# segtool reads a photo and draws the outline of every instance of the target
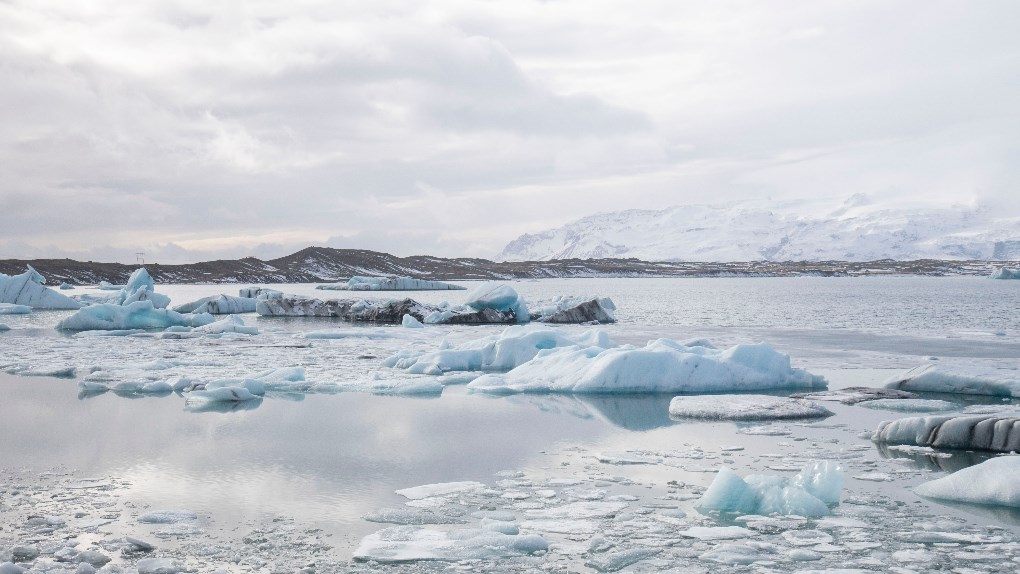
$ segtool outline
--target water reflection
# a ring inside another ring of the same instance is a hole
[[[618,395],[604,394],[598,395],[530,394],[499,397],[492,397],[493,400],[505,400],[515,404],[528,405],[543,412],[562,414],[584,419],[598,419],[619,428],[632,431],[647,431],[676,424],[669,416],[668,407],[673,395]]]
[[[231,413],[254,410],[260,407],[263,402],[262,397],[243,401],[194,401],[186,402],[184,406],[184,410],[194,413]]]
[[[951,473],[978,464],[996,456],[996,453],[986,452],[955,450],[946,450],[930,453],[906,450],[900,450],[897,446],[880,443],[875,443],[876,449],[882,458],[888,459],[911,460],[920,470],[939,471]]]

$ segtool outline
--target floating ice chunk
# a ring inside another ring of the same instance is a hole
[[[81,306],[77,301],[44,286],[45,280],[32,266],[27,266],[27,272],[18,275],[10,276],[0,273],[0,303],[5,303],[28,306],[35,309],[79,309]]]
[[[403,291],[410,290],[414,291],[437,290],[466,290],[466,287],[443,282],[395,276],[387,277],[376,277],[354,276],[344,283],[338,283],[322,285],[318,285],[316,289],[327,290],[373,291]]]
[[[31,306],[8,303],[0,303],[0,315],[29,314],[32,310]]]
[[[736,565],[742,565],[751,564],[760,560],[768,559],[769,557],[760,553],[759,550],[750,546],[741,544],[721,544],[698,556],[702,560],[723,564]]]
[[[830,417],[832,412],[818,404],[807,400],[761,395],[701,395],[699,396],[679,396],[672,399],[669,408],[670,416],[676,418],[693,418],[735,420],[759,420]]]
[[[505,374],[490,374],[480,377],[467,386],[471,390],[498,393],[531,392],[619,393],[700,393],[745,391],[786,388],[824,388],[826,379],[790,366],[790,356],[776,351],[766,344],[738,345],[724,351],[701,347],[688,347],[667,338],[650,341],[643,349],[629,345],[607,349],[596,347],[568,347],[542,352],[533,359]]]
[[[825,460],[804,468],[799,474],[792,478],[762,475],[752,475],[743,479],[725,467],[721,468],[712,483],[697,503],[698,510],[731,512],[766,515],[774,513],[812,517],[826,516],[830,514],[828,505],[838,503],[843,481],[843,470],[833,462]]]
[[[395,493],[411,500],[416,500],[438,496],[443,496],[478,490],[485,488],[485,485],[479,482],[471,481],[462,481],[458,482],[453,482],[429,484],[398,490]]]
[[[363,519],[370,522],[398,524],[403,525],[453,524],[462,524],[466,522],[464,519],[454,516],[438,514],[430,510],[424,510],[404,508],[382,508],[364,516]]]
[[[138,522],[153,524],[169,524],[194,521],[198,519],[197,513],[189,510],[184,510],[175,509],[171,510],[164,510],[148,512],[138,517]]]
[[[239,289],[239,296],[243,298],[262,299],[281,297],[284,295],[283,292],[273,289],[262,287],[247,287]]]
[[[970,416],[935,415],[924,417],[913,417],[881,422],[872,436],[872,441],[897,445],[930,446],[936,448],[959,449],[972,449],[1005,452],[1020,450],[1020,417],[1014,416],[984,415]]]
[[[903,412],[934,412],[959,410],[961,405],[947,401],[931,399],[879,399],[875,400],[865,401],[859,403],[860,406],[871,409],[896,411]]]
[[[12,369],[8,372],[22,376],[35,376],[64,378],[74,378],[78,372],[75,366],[37,366],[35,367],[28,367]]]
[[[298,334],[296,337],[310,339],[345,339],[352,338],[375,339],[386,339],[395,338],[395,334],[385,330],[373,328],[359,328],[346,330],[334,329],[311,331]]]
[[[599,572],[615,572],[634,564],[642,560],[655,556],[661,552],[661,549],[653,548],[634,548],[615,552],[610,552],[598,555],[588,560],[585,564]]]
[[[838,402],[850,405],[856,404],[861,402],[886,399],[905,399],[916,398],[917,394],[898,390],[864,387],[849,387],[841,389],[804,393],[793,394],[792,397],[820,401]]]
[[[110,291],[119,291],[125,288],[127,285],[122,285],[112,284],[106,281],[100,281],[97,286],[97,289],[101,290]]]
[[[228,386],[203,390],[197,390],[187,393],[186,400],[186,405],[198,405],[206,403],[225,402],[240,402],[260,399],[261,397],[252,393],[243,386]]]
[[[888,380],[886,384],[886,388],[912,391],[1020,397],[1020,370],[998,369],[940,364],[925,364],[909,370]]]
[[[173,387],[168,383],[164,381],[122,381],[106,388],[118,394],[159,395],[165,395],[173,392]],[[80,389],[88,391],[93,391],[98,390],[103,383],[83,381],[78,384]]]
[[[917,486],[913,491],[919,495],[938,499],[993,506],[1020,507],[1020,483],[1017,479],[1020,474],[1020,456],[1004,456],[987,460],[979,464],[965,468],[945,477]]]
[[[56,328],[62,330],[86,331],[91,330],[161,329],[173,326],[200,326],[214,322],[210,314],[182,314],[164,309],[156,309],[152,301],[144,300],[123,305],[103,304],[83,308],[59,322]]]
[[[559,296],[550,301],[531,305],[530,320],[548,323],[570,323],[574,324],[587,323],[612,323],[616,321],[615,313],[616,307],[613,301],[609,298],[566,296]]]
[[[259,331],[257,327],[253,326],[246,326],[244,322],[240,317],[235,316],[231,316],[224,319],[194,328],[192,332],[206,334],[215,334],[232,333],[250,335],[257,335]]]
[[[396,526],[387,528],[363,538],[360,545],[353,553],[353,559],[360,561],[374,561],[386,563],[421,561],[452,561],[511,558],[547,552],[548,544],[542,537],[535,535],[508,535],[482,529],[447,532],[410,526]]]
[[[998,267],[993,271],[989,277],[992,279],[1020,279],[1020,269],[1013,269],[1002,266],[1003,267]]]
[[[604,332],[595,330],[576,335],[557,329],[537,326],[511,326],[497,336],[488,337],[450,349],[444,349],[429,353],[399,353],[386,359],[383,364],[417,374],[439,374],[450,371],[508,370],[528,362],[545,350],[582,345],[588,347],[608,348],[613,344]]]
[[[66,282],[62,282],[59,286],[58,288],[62,290],[70,290],[75,288],[74,285],[70,284]]]
[[[186,304],[175,306],[173,310],[180,313],[197,313],[226,314],[249,313],[255,312],[256,308],[256,300],[252,298],[230,296],[222,294],[220,295],[206,297]]]
[[[690,538],[695,538],[701,540],[725,540],[747,538],[755,534],[750,530],[742,527],[736,526],[710,527],[696,526],[683,531],[678,532],[679,535]]]
[[[146,558],[139,560],[136,564],[138,574],[177,574],[184,571],[184,567],[176,561],[171,558]]]
[[[503,312],[512,312],[518,323],[525,323],[529,321],[530,317],[526,303],[513,288],[508,285],[494,282],[489,282],[478,286],[467,295],[465,305],[475,310],[492,309]]]
[[[526,513],[529,518],[540,519],[578,519],[611,518],[619,514],[629,506],[626,502],[610,501],[579,501],[548,508],[528,510]]]
[[[421,322],[409,314],[405,314],[402,318],[402,326],[405,328],[423,328],[424,326]]]

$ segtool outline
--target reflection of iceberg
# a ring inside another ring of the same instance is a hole
[[[241,401],[217,401],[213,402],[201,401],[187,401],[184,408],[186,411],[198,413],[203,412],[230,413],[257,409],[262,404],[263,400],[260,396],[252,399]]]
[[[874,443],[879,455],[886,459],[903,460],[910,460],[923,470],[954,472],[980,463],[994,455],[986,452],[964,451],[941,452],[925,447],[891,445],[880,443]]]
[[[527,394],[506,397],[502,399],[517,404],[531,405],[545,412],[561,413],[583,419],[597,418],[617,427],[634,431],[645,431],[672,425],[677,423],[669,418],[668,408],[672,395],[541,395]]]

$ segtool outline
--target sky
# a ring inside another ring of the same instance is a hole
[[[111,0],[0,0],[0,258],[66,257],[134,263],[138,251],[150,262],[173,263],[246,256],[278,257],[309,245],[370,249],[402,255],[494,256],[508,241],[598,212],[765,199],[837,198],[865,192],[872,200],[993,205],[1020,215],[1020,1],[783,1],[568,0],[373,2],[248,0],[115,2]]]

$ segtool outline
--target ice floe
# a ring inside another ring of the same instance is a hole
[[[727,468],[720,468],[714,480],[697,503],[699,510],[765,515],[773,513],[809,517],[821,517],[831,514],[829,506],[839,503],[844,477],[842,467],[834,461],[819,461],[803,468],[801,472],[792,478],[766,475],[752,475],[742,478]]]
[[[850,405],[868,401],[910,399],[918,397],[915,393],[897,390],[866,387],[849,387],[840,389],[793,394],[792,397],[819,401],[837,402]]]
[[[734,420],[760,420],[828,417],[834,414],[819,404],[803,399],[788,398],[765,395],[699,395],[697,396],[679,396],[672,399],[669,406],[670,416],[676,418],[688,418]]]
[[[0,303],[0,315],[30,314],[32,310],[32,307],[25,305],[6,303]]]
[[[545,553],[549,548],[548,542],[539,535],[509,535],[485,529],[465,529],[449,532],[413,526],[393,526],[365,537],[353,554],[354,560],[387,563],[421,561],[444,561],[457,562],[466,560],[497,559],[510,558]]]
[[[248,313],[255,312],[256,308],[256,300],[252,298],[231,296],[222,294],[220,295],[205,297],[192,302],[180,305],[174,307],[173,310],[180,313],[195,313],[226,314]]]
[[[872,409],[905,412],[934,412],[959,410],[961,405],[947,401],[934,399],[878,399],[860,402],[859,405],[863,407]]]
[[[58,309],[62,310],[77,309],[81,306],[77,301],[45,286],[45,278],[30,266],[27,266],[27,272],[12,277],[0,272],[0,303],[5,303],[28,306],[35,309]]]
[[[1020,416],[983,415],[970,416],[935,415],[924,417],[911,417],[890,421],[882,421],[872,435],[874,442],[903,445],[930,446],[934,448],[955,449],[973,449],[1000,452],[1008,452],[1020,450]]]
[[[1003,456],[990,459],[974,466],[959,470],[948,476],[920,485],[913,490],[921,496],[945,500],[992,506],[1020,507],[1020,456]]]
[[[825,388],[825,378],[791,367],[790,357],[763,343],[737,345],[724,351],[700,346],[690,347],[668,339],[650,341],[644,348],[628,345],[610,348],[574,346],[546,350],[505,374],[486,374],[467,385],[470,390],[493,393],[545,392],[596,393],[700,393],[749,391],[792,388]]]
[[[111,304],[102,304],[92,305],[81,309],[74,314],[60,321],[56,328],[60,330],[80,331],[93,330],[161,329],[173,326],[184,326],[197,327],[211,323],[215,320],[208,314],[182,314],[166,309],[156,308],[152,300],[140,300],[123,305]]]
[[[940,364],[925,364],[909,370],[888,380],[886,384],[886,388],[910,391],[967,394],[1020,397],[1020,369],[999,369]]]
[[[322,290],[374,291],[416,291],[439,290],[466,290],[466,287],[443,282],[395,276],[387,277],[375,277],[355,276],[350,278],[347,282],[319,285],[315,288]]]

